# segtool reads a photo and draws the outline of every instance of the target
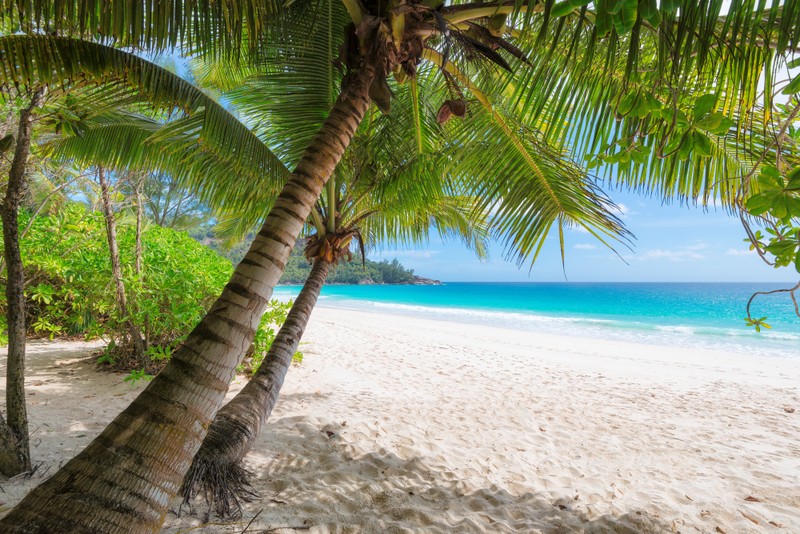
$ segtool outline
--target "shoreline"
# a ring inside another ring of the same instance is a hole
[[[764,356],[775,358],[794,358],[797,354],[796,344],[800,339],[800,330],[781,330],[780,325],[773,330],[763,330],[759,333],[752,329],[677,323],[666,325],[625,319],[574,315],[561,315],[542,312],[412,304],[362,299],[343,300],[335,298],[327,299],[323,297],[317,301],[316,307],[347,312],[385,314],[389,316],[419,318],[436,322],[445,322],[467,326],[489,326],[518,332],[547,336],[566,336],[582,339],[641,344],[682,349],[698,349],[707,351]],[[559,331],[572,328],[572,333]],[[288,300],[281,295],[280,300]]]
[[[528,332],[395,315],[317,307],[300,348],[304,364],[290,369],[281,398],[246,466],[254,472],[259,499],[245,505],[242,521],[198,528],[192,532],[239,532],[258,513],[250,529],[289,533],[294,526],[313,532],[574,532],[579,531],[654,532],[794,532],[800,530],[800,359],[779,359]],[[31,428],[37,429],[33,460],[45,462],[40,471],[47,476],[89,442],[145,385],[122,383],[122,377],[95,372],[86,360],[85,343],[32,343],[28,376]],[[168,515],[163,532],[175,533],[198,526],[206,506],[197,500],[194,514]],[[5,510],[41,479],[2,482]],[[245,383],[237,376],[232,393]]]

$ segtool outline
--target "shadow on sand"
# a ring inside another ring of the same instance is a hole
[[[302,417],[284,417],[275,420],[268,425],[254,452],[248,458],[248,466],[254,473],[254,487],[259,496],[243,506],[243,517],[228,523],[212,518],[209,525],[202,527],[199,520],[205,513],[205,505],[199,500],[194,503],[194,516],[178,518],[170,513],[164,532],[179,533],[191,527],[191,532],[241,532],[247,526],[247,533],[336,532],[382,533],[403,532],[436,533],[532,532],[549,533],[653,533],[674,532],[670,526],[640,510],[632,510],[620,515],[588,516],[584,502],[564,498],[554,502],[534,493],[512,494],[507,489],[494,485],[483,488],[470,487],[454,473],[432,468],[422,457],[404,459],[389,451],[379,450],[355,456],[347,438],[347,430],[339,433],[318,421]],[[288,394],[281,402],[302,404],[305,400]]]

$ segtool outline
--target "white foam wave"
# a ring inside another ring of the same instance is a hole
[[[631,321],[597,318],[566,316],[552,316],[522,312],[511,312],[453,307],[441,307],[350,299],[329,298],[322,305],[328,307],[362,310],[370,310],[442,320],[480,324],[562,335],[656,344],[669,346],[696,347],[742,353],[777,356],[796,356],[796,349],[790,342],[800,341],[800,335],[786,332],[763,332],[759,334],[751,331],[707,326],[672,325],[657,325],[641,321]]]

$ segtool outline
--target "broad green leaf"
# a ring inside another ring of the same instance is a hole
[[[639,96],[635,93],[630,93],[623,97],[618,106],[617,111],[618,114],[624,116],[628,115],[631,111]]]
[[[791,69],[795,68],[800,67],[800,57],[797,58],[787,63],[787,68]]]
[[[795,255],[796,243],[791,241],[776,241],[767,246],[767,251],[777,257],[782,257],[790,254],[793,256]]]
[[[619,0],[611,12],[614,26],[618,35],[624,35],[630,32],[636,22],[638,10],[638,0]]]
[[[558,3],[553,6],[550,13],[551,17],[562,17],[567,15],[572,12],[576,8],[569,1],[565,0]]]
[[[770,193],[760,193],[750,197],[745,203],[748,212],[754,215],[761,215],[767,212],[771,206],[774,194]]]
[[[660,110],[664,107],[661,101],[657,99],[654,95],[648,92],[644,92],[643,95],[648,107],[651,111]]]
[[[632,114],[638,118],[642,119],[648,116],[651,110],[647,102],[646,98],[640,95],[636,102],[634,109],[632,110]]]
[[[695,123],[695,126],[700,129],[714,133],[721,126],[724,116],[719,112],[715,112],[706,115],[701,119]]]
[[[695,121],[699,120],[712,111],[716,102],[717,97],[713,94],[706,94],[697,99],[694,106],[693,112]]]
[[[595,2],[596,10],[595,25],[598,37],[605,37],[610,33],[612,26],[612,19],[609,13],[608,4],[610,0],[598,0]]]
[[[688,159],[694,147],[694,140],[692,135],[685,135],[680,145],[677,152],[677,156],[680,161],[684,161]]]
[[[670,154],[677,150],[682,140],[682,135],[676,135],[665,145],[664,152]]]
[[[694,144],[694,148],[697,153],[701,156],[707,157],[712,155],[713,151],[713,145],[711,141],[707,136],[700,132],[696,131],[692,134]]]
[[[786,204],[788,211],[787,217],[789,218],[796,217],[800,216],[800,197],[795,196],[791,193],[785,193],[784,196]]]
[[[736,122],[730,118],[724,117],[721,121],[718,127],[709,133],[721,136],[726,134],[732,128],[736,126]]]
[[[787,95],[795,94],[796,93],[800,93],[800,76],[796,76],[782,91],[782,94]]]
[[[784,188],[784,183],[778,169],[773,165],[767,165],[762,168],[757,181],[760,188]]]
[[[676,11],[680,6],[680,0],[662,0],[661,4],[661,8],[664,12],[668,13],[672,13]]]
[[[789,205],[788,200],[785,195],[781,194],[774,194],[770,208],[769,213],[774,217],[778,219],[784,219],[789,213]]]
[[[800,166],[790,171],[787,177],[787,184],[786,189],[790,191],[796,191],[800,190]]]
[[[639,0],[639,12],[643,19],[650,23],[653,27],[657,27],[661,21],[661,15],[656,0]]]
[[[639,145],[631,152],[631,156],[634,162],[640,164],[644,164],[650,159],[651,147],[642,145]]]

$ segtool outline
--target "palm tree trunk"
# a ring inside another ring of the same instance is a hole
[[[329,115],[276,200],[263,226],[218,299],[165,368],[154,378],[143,392],[85,449],[21,501],[0,523],[0,530],[7,532],[156,532],[164,519],[170,499],[176,494],[213,418],[222,402],[237,366],[250,344],[276,284],[307,216],[348,145],[370,104],[369,89],[375,70],[368,62],[348,79]]]
[[[31,465],[24,381],[26,337],[26,311],[24,291],[24,275],[20,249],[18,216],[20,203],[26,186],[26,167],[30,150],[34,117],[33,110],[42,105],[46,89],[41,87],[33,95],[30,106],[21,110],[15,152],[11,165],[5,198],[0,210],[3,224],[4,254],[7,271],[6,291],[8,334],[6,400],[7,421],[0,418],[0,434],[6,447],[1,450],[3,474],[11,476],[31,469]]]
[[[181,490],[186,504],[201,490],[212,506],[216,506],[217,514],[223,517],[239,511],[238,499],[249,493],[248,474],[239,464],[249,451],[275,406],[285,378],[328,273],[331,263],[323,259],[316,259],[310,274],[277,334],[260,368],[245,387],[227,404],[218,412],[200,449],[194,458]]]
[[[109,248],[113,279],[115,284],[116,300],[118,311],[128,332],[136,359],[144,369],[147,363],[144,352],[144,347],[139,330],[133,322],[128,313],[127,300],[124,282],[122,276],[122,272],[117,239],[117,233],[115,217],[111,201],[109,185],[105,177],[105,172],[103,166],[98,166],[98,178],[101,189],[102,208],[106,225],[106,234]]]

